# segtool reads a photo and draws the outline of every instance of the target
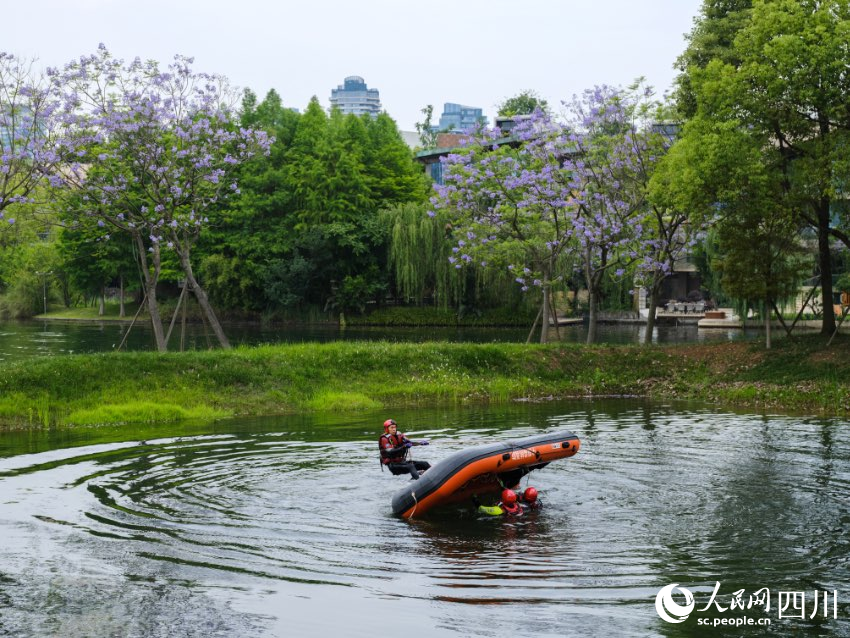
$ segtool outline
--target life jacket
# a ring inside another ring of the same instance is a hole
[[[505,514],[512,516],[520,516],[525,512],[519,502],[517,502],[512,505],[509,505],[505,503],[500,503],[500,507],[504,510]]]
[[[385,465],[391,463],[404,461],[407,451],[406,449],[391,455],[389,450],[399,447],[405,443],[406,439],[402,433],[397,432],[395,435],[383,434],[379,439],[379,447],[381,459],[381,463]]]

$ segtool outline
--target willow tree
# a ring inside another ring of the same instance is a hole
[[[461,265],[456,258],[457,251],[452,240],[452,225],[443,215],[426,216],[427,204],[408,203],[394,206],[384,210],[381,215],[382,223],[389,229],[388,244],[388,266],[393,277],[397,294],[404,299],[421,305],[427,296],[432,296],[435,303],[443,307],[458,306],[459,312],[470,304],[474,306],[495,302],[504,307],[515,296],[513,279],[505,271],[472,264]]]
[[[398,294],[405,299],[413,300],[420,306],[428,293],[432,292],[436,300],[446,302],[458,296],[457,279],[448,261],[452,249],[446,238],[445,225],[438,220],[427,216],[425,204],[408,203],[394,206],[382,211],[382,219],[389,229],[388,246],[388,264],[394,277]]]

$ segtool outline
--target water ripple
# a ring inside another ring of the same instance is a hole
[[[328,630],[377,625],[370,616],[379,601],[402,601],[397,611],[384,611],[393,624],[412,612],[427,619],[435,635],[485,635],[488,620],[520,635],[562,635],[566,626],[588,635],[681,635],[659,623],[652,602],[661,585],[686,582],[697,592],[709,592],[717,580],[734,588],[850,589],[847,567],[850,545],[844,532],[850,519],[850,438],[845,423],[723,413],[622,401],[600,407],[592,402],[430,413],[416,436],[433,439],[431,448],[416,448],[417,457],[435,460],[473,443],[523,437],[541,430],[573,430],[582,440],[582,452],[571,460],[554,463],[533,477],[545,500],[544,510],[516,520],[480,518],[468,507],[449,508],[422,520],[402,521],[391,517],[390,497],[407,479],[380,472],[369,423],[354,423],[340,436],[314,435],[322,428],[234,428],[233,432],[67,448],[0,459],[0,535],[0,603],[11,610],[0,630],[25,632],[23,614],[35,619],[32,630],[82,636],[60,608],[34,602],[51,590],[65,603],[79,605],[105,636],[117,626],[109,597],[118,611],[137,604],[184,628],[180,608],[210,635],[275,635],[285,616],[274,610],[283,599],[309,610],[314,597],[341,602],[344,615],[313,620]],[[159,635],[159,619],[139,618],[128,635]],[[513,615],[521,610],[536,620],[514,627]],[[787,623],[777,630],[791,635],[806,624]],[[839,621],[832,629],[840,634],[846,626]]]

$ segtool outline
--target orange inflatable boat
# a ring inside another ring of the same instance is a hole
[[[458,452],[435,464],[416,481],[412,481],[393,496],[392,507],[395,515],[407,518],[421,515],[436,506],[454,503],[471,502],[472,496],[499,492],[506,487],[514,488],[523,476],[533,470],[542,468],[552,461],[572,456],[579,452],[580,440],[569,431],[536,435],[516,440],[471,447]]]

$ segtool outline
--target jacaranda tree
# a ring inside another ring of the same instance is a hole
[[[558,121],[539,110],[513,128],[511,140],[500,140],[498,130],[483,131],[471,137],[463,150],[445,158],[445,186],[438,187],[431,214],[447,214],[457,234],[454,261],[456,268],[472,263],[508,267],[524,290],[542,288],[542,341],[546,340],[551,310],[550,287],[570,273],[564,271],[579,263],[589,295],[589,344],[595,341],[599,302],[605,274],[611,272],[620,277],[651,248],[646,178],[659,157],[650,144],[652,133],[645,118],[653,93],[636,84],[626,91],[599,86],[566,104],[567,120]]]
[[[58,138],[54,117],[56,102],[50,98],[47,81],[33,69],[33,63],[4,52],[0,52],[0,220],[10,225],[15,222],[14,216],[9,214],[9,207],[20,203],[31,203],[39,185],[43,182],[45,176],[55,171],[59,158],[56,149]]]
[[[65,135],[63,150],[67,163],[63,171],[51,178],[51,184],[75,191],[69,201],[81,203],[73,212],[79,217],[93,218],[104,231],[104,240],[117,231],[129,234],[136,246],[144,281],[147,304],[158,349],[163,352],[167,347],[155,294],[165,250],[175,252],[186,280],[223,348],[230,346],[205,292],[193,273],[191,249],[209,222],[208,215],[222,198],[239,191],[234,172],[238,164],[259,153],[267,153],[270,141],[264,132],[237,126],[232,109],[238,98],[222,77],[193,71],[191,58],[176,56],[164,71],[156,61],[141,62],[138,58],[128,64],[113,57],[102,44],[97,53],[74,61],[63,68],[50,70],[54,97],[61,102],[60,118]]]

